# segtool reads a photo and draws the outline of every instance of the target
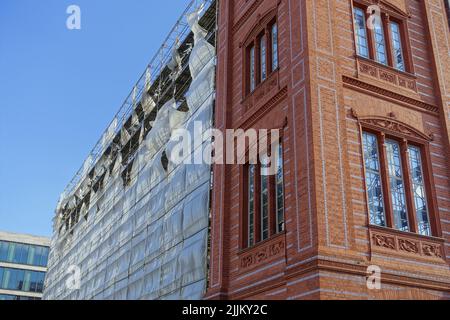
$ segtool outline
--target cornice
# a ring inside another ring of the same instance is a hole
[[[348,76],[342,76],[344,86],[353,89],[382,98],[391,102],[397,103],[410,108],[428,113],[437,116],[439,115],[439,110],[437,106],[426,103],[403,95],[392,91],[387,90],[371,84],[362,81]]]

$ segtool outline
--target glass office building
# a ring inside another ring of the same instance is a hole
[[[48,238],[0,232],[0,300],[41,300],[47,267],[50,240]]]

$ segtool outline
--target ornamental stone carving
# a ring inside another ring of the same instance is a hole
[[[264,244],[260,246],[257,245],[254,249],[250,249],[250,252],[241,257],[240,261],[240,265],[242,269],[247,269],[251,267],[256,266],[270,259],[275,258],[283,255],[285,247],[285,243],[284,239],[279,239],[278,241],[270,243]]]

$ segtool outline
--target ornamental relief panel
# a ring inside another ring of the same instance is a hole
[[[269,242],[258,245],[251,249],[248,250],[240,256],[240,269],[247,271],[247,270],[258,266],[285,255],[285,241],[284,237],[278,237],[274,240]]]
[[[389,14],[393,16],[396,16],[409,17],[411,14],[408,8],[407,2],[406,1],[408,0],[359,0],[362,2],[367,5],[379,5],[383,12],[387,12]]]
[[[390,10],[390,4],[393,8],[393,10],[397,11],[400,10],[401,12],[401,14],[408,14],[409,16],[409,9],[408,11],[406,0],[383,0],[380,5],[384,9]],[[394,10],[396,9],[398,9],[398,10]]]
[[[355,109],[351,109],[351,114],[362,126],[374,128],[386,133],[390,133],[403,136],[410,138],[414,138],[426,141],[434,141],[434,133],[429,133],[427,134],[397,120],[396,118],[396,114],[392,112],[387,117],[383,117],[371,116],[361,117]]]
[[[415,98],[419,98],[417,89],[416,76],[399,71],[392,68],[381,65],[373,61],[369,60],[359,57],[357,57],[358,69],[358,78],[365,78],[372,79],[378,82],[384,88],[388,90],[395,91],[399,89],[405,94]]]
[[[429,240],[417,235],[403,235],[394,230],[378,230],[379,228],[372,226],[370,230],[370,240],[372,251],[376,252],[392,254],[393,253],[403,255],[407,255],[429,260],[437,260],[444,261],[443,247],[443,243],[437,239],[435,241]]]

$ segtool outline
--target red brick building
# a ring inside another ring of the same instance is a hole
[[[214,169],[209,283],[207,299],[446,299],[450,296],[450,144],[450,36],[444,0],[227,0],[219,3],[217,93],[215,122],[217,128],[251,128],[282,129],[282,174],[267,180],[258,174],[258,166],[216,165]],[[370,265],[381,268],[381,290],[369,290],[366,282]],[[378,12],[366,10],[372,4],[380,4],[380,26],[370,29],[370,15]]]

